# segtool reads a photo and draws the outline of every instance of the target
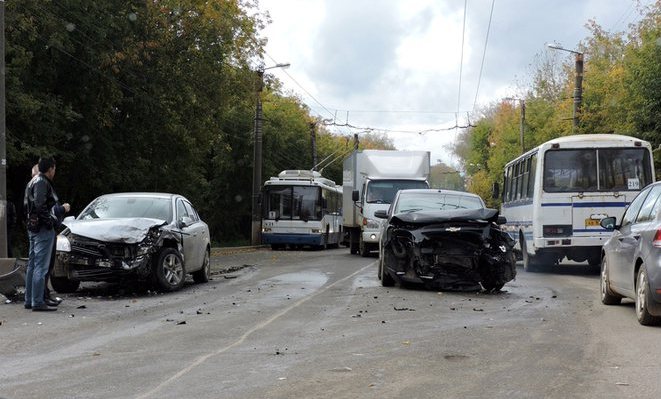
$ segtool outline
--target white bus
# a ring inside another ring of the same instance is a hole
[[[337,185],[331,180],[322,177],[319,172],[304,170],[285,170],[264,183],[263,194],[262,243],[271,245],[272,249],[281,249],[288,245],[294,247],[311,246],[317,248],[338,247],[342,237],[342,187]]]
[[[517,243],[516,249],[520,250],[525,270],[530,271],[545,265],[553,265],[565,258],[578,262],[586,261],[595,268],[600,264],[600,248],[611,233],[599,226],[600,220],[608,216],[615,216],[619,220],[627,206],[638,193],[655,179],[651,147],[648,142],[633,137],[611,134],[588,134],[562,137],[548,141],[513,160],[505,165],[501,214],[507,218],[507,225],[503,226]]]

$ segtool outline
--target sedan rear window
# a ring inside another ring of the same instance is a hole
[[[171,213],[170,198],[130,197],[100,197],[94,201],[79,215],[78,219],[96,219],[119,218],[152,218],[171,222],[172,217]]]

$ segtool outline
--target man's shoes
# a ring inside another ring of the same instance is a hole
[[[32,307],[32,311],[56,311],[57,309],[58,308],[52,307],[47,306],[49,305],[43,304],[42,305],[34,306]]]
[[[24,306],[25,309],[32,309],[32,305],[27,303],[25,303]]]
[[[56,300],[50,298],[46,298],[44,301],[44,302],[47,306],[56,307],[60,304],[60,302]]]

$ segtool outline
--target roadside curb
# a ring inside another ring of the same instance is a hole
[[[259,245],[255,246],[251,246],[231,247],[215,247],[211,248],[211,256],[219,256],[230,255],[240,253],[252,252],[263,248],[267,248],[267,245]]]

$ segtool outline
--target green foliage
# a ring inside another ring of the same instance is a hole
[[[463,191],[465,190],[465,186],[463,177],[459,171],[446,164],[439,162],[439,163],[431,167],[429,181],[431,188],[444,189]]]
[[[643,10],[644,14],[640,22],[631,28],[625,41],[624,33],[609,33],[591,20],[587,25],[591,35],[576,47],[585,55],[582,106],[579,115],[580,124],[575,133],[616,133],[630,135],[648,140],[656,147],[661,145],[661,2],[657,2]],[[480,194],[486,200],[490,197],[492,182],[502,182],[502,173],[505,164],[521,153],[519,138],[520,121],[519,107],[515,107],[513,102],[505,101],[490,106],[475,123],[475,127],[464,130],[454,148],[467,175],[467,190]],[[559,67],[548,53],[536,58],[531,87],[522,98],[526,103],[524,146],[527,151],[556,137],[572,134],[572,113],[575,73],[574,56]],[[655,158],[658,165],[659,151],[655,151]]]

